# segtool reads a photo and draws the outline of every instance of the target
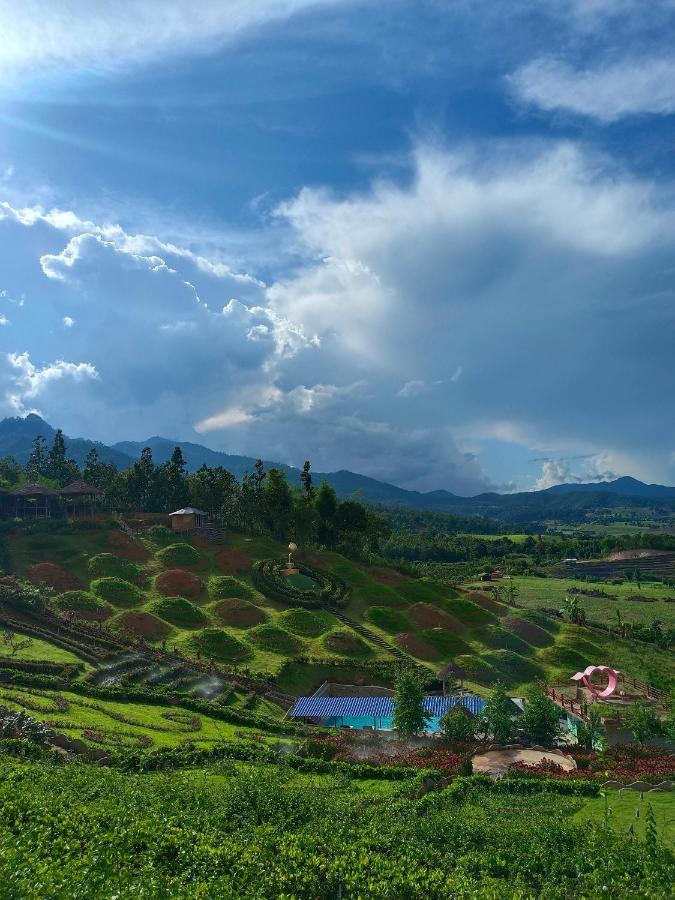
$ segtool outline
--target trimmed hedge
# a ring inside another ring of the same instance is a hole
[[[287,564],[273,559],[255,561],[252,570],[252,579],[256,589],[267,597],[289,605],[308,608],[331,607],[343,607],[347,605],[350,590],[347,582],[333,574],[313,569],[301,564],[295,564],[300,573],[318,584],[318,590],[303,590],[290,582],[283,572]]]
[[[201,557],[198,551],[192,545],[185,543],[175,543],[167,546],[161,550],[157,551],[155,555],[163,564],[171,568],[194,565],[200,561]]]
[[[461,800],[465,799],[475,790],[486,790],[491,793],[518,795],[528,795],[542,793],[553,793],[561,795],[590,797],[599,795],[602,785],[586,780],[560,780],[548,778],[523,778],[510,775],[506,779],[493,780],[489,775],[458,776],[447,791],[454,799]]]
[[[334,620],[326,613],[319,611],[314,612],[303,608],[295,608],[283,612],[279,617],[278,621],[285,628],[294,634],[309,637],[317,637],[324,633],[332,627]]]
[[[97,577],[117,577],[129,581],[134,581],[138,579],[140,575],[140,569],[133,563],[123,559],[111,553],[107,553],[98,554],[90,558],[88,564],[88,568],[91,574]]]
[[[90,585],[91,589],[97,596],[118,606],[127,607],[131,607],[139,605],[143,602],[143,594],[136,586],[125,580],[120,577],[112,576],[95,579]]]

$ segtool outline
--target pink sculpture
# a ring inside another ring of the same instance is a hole
[[[621,672],[610,667],[590,665],[582,672],[578,672],[570,678],[577,682],[582,681],[584,685],[596,700],[609,697],[614,693],[617,687],[618,678],[623,674]],[[608,684],[603,690],[599,691],[592,683],[592,676],[596,671],[606,673],[608,678]]]

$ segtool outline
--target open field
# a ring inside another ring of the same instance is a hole
[[[515,576],[513,580],[519,589],[518,603],[528,608],[549,607],[559,609],[564,605],[565,597],[570,588],[592,591],[597,590],[616,597],[617,599],[600,598],[577,594],[577,598],[587,614],[588,619],[615,624],[617,609],[626,620],[648,625],[656,619],[671,626],[675,626],[675,602],[666,602],[666,598],[675,598],[675,589],[655,582],[642,582],[640,588],[632,582],[621,584],[612,584],[608,582],[591,583],[570,578],[546,578]],[[632,601],[627,598],[636,595],[658,598],[655,602]]]
[[[606,809],[608,814],[607,819],[610,827],[622,835],[626,835],[630,824],[636,837],[644,840],[648,806],[652,808],[658,833],[665,846],[675,851],[675,795],[671,793],[661,793],[654,791],[643,794],[629,790],[618,791],[611,790],[607,792],[607,800],[603,797],[593,798],[587,801],[573,817],[574,821],[585,822],[604,823]]]

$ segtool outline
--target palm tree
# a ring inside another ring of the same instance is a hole
[[[583,625],[586,621],[586,614],[584,610],[580,605],[577,597],[569,594],[565,598],[565,605],[560,611],[561,614],[566,615],[568,619],[572,624]]]

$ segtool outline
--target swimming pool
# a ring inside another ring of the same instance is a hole
[[[372,728],[376,730],[392,730],[392,717],[350,716],[343,717],[332,717],[324,720],[322,724],[326,727],[331,727],[348,726],[352,728],[360,730],[365,727]],[[440,721],[440,717],[431,717],[428,721],[424,730],[428,732],[437,732],[441,730]]]

